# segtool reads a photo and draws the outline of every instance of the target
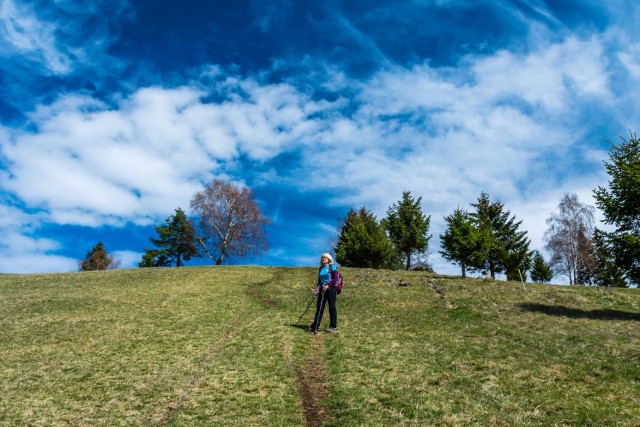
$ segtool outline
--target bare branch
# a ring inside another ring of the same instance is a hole
[[[266,251],[268,247],[265,228],[271,222],[262,213],[253,198],[253,194],[251,190],[218,180],[214,181],[202,191],[195,194],[191,202],[193,213],[197,220],[200,244],[205,255],[220,265],[227,256],[237,256],[241,257]]]

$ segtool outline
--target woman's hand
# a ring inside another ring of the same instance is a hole
[[[329,287],[329,286],[328,284],[324,285],[323,290],[323,291],[327,291]]]

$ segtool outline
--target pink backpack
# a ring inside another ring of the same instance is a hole
[[[342,293],[344,282],[342,274],[336,268],[334,271],[333,267],[330,267],[331,272],[332,276],[332,280],[336,281],[335,282],[334,285],[336,289],[338,295]],[[335,271],[336,275],[335,280],[333,274]]]

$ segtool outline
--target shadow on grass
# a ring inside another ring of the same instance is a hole
[[[289,324],[287,325],[293,328],[296,328],[301,329],[305,331],[307,330],[308,324],[304,324],[300,323],[301,324]]]
[[[522,309],[530,311],[543,313],[549,315],[570,317],[571,318],[579,318],[599,320],[631,320],[640,321],[640,313],[628,312],[624,311],[607,309],[591,310],[585,310],[558,305],[549,305],[533,303],[524,303],[519,305]]]

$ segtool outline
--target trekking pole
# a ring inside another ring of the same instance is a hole
[[[320,292],[321,297],[319,305],[319,309],[317,311],[314,321],[314,335],[317,334],[318,329],[319,327],[319,323],[318,318],[322,316],[323,309],[324,295],[324,288],[322,288],[321,293]]]
[[[306,313],[308,310],[310,306],[315,299],[316,298],[316,294],[313,294],[312,298],[307,306],[305,310],[302,314],[298,320],[295,324],[295,326],[297,326],[299,322]]]
[[[525,284],[523,278],[522,274],[519,268],[518,270],[522,284],[524,290],[526,290]]]

